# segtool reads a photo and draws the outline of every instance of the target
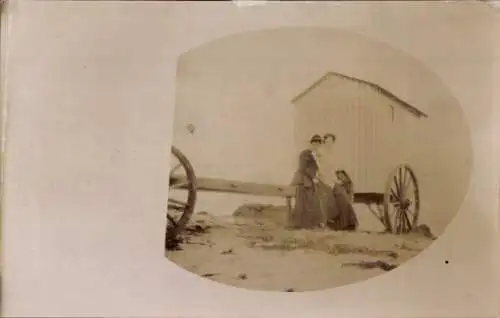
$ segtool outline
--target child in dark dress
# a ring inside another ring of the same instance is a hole
[[[352,187],[345,172],[344,171],[333,168],[334,171],[328,171],[328,173],[336,175],[330,190],[330,195],[325,198],[326,202],[324,206],[326,217],[326,222],[328,227],[333,230],[340,231],[340,230],[353,231],[358,228],[358,220],[352,204],[352,198],[349,196],[352,195]],[[336,141],[336,136],[332,134],[326,134],[323,138],[324,145],[327,151],[332,149]],[[326,162],[335,158],[323,158],[323,159]],[[324,167],[328,169],[332,167]]]

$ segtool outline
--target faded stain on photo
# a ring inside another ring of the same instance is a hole
[[[208,43],[183,54],[178,61],[176,98],[165,247],[167,258],[189,271],[218,282],[251,289],[296,292],[329,288],[354,283],[393,270],[425,249],[441,235],[458,210],[467,190],[472,163],[472,148],[469,131],[459,104],[433,72],[406,53],[357,35],[331,29],[289,28],[249,32],[230,36]]]

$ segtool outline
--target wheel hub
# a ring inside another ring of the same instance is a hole
[[[403,200],[400,204],[400,208],[405,210],[409,208],[409,207],[412,203],[410,199],[407,199]]]

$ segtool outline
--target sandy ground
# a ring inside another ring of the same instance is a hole
[[[416,255],[432,243],[433,239],[422,233],[412,233],[404,235],[397,235],[382,233],[371,224],[371,230],[366,230],[361,226],[360,231],[352,233],[323,230],[286,230],[284,224],[286,207],[248,205],[240,208],[231,216],[217,217],[205,212],[194,214],[186,233],[181,237],[184,241],[180,246],[180,250],[168,251],[167,256],[171,261],[192,272],[215,281],[235,286],[258,290],[279,291],[301,291],[325,289],[352,283],[376,276],[394,268]],[[359,221],[363,225],[363,217]]]

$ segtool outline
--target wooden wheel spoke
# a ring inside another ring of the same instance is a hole
[[[394,214],[394,220],[392,225],[396,230],[396,232],[399,228],[399,209],[396,209],[396,210]]]
[[[401,167],[399,167],[398,170],[398,187],[400,191],[402,188],[403,177],[403,173],[401,172],[403,172]]]
[[[414,215],[414,213],[413,209],[408,208],[405,210],[409,213],[407,214]]]
[[[415,224],[415,220],[416,214],[414,210],[412,209],[407,209],[407,213],[406,214],[409,226],[409,230],[413,229],[413,228]]]
[[[175,227],[177,226],[177,222],[176,219],[175,221],[173,217],[167,214],[167,219],[171,224],[171,226]]]
[[[390,188],[392,189],[390,189],[392,197],[395,199],[399,198],[398,197],[397,194],[396,194],[394,189]]]
[[[408,230],[409,231],[413,229],[414,225],[413,218],[410,219],[409,215],[407,214]]]
[[[405,214],[403,210],[399,210],[400,224],[399,234],[403,233],[405,230],[406,221],[405,218]]]
[[[168,198],[169,203],[175,203],[173,204],[184,205],[185,207],[186,203],[184,202],[176,199],[170,198]]]
[[[406,170],[404,166],[402,167],[400,167],[399,170],[400,190],[404,190],[404,188],[406,180]]]
[[[187,203],[174,199],[170,198],[168,200],[168,205],[169,209],[172,209],[183,210],[187,207]]]
[[[404,210],[400,210],[399,212],[400,218],[400,225],[399,229],[398,234],[403,233],[406,227],[406,221],[405,214]]]
[[[183,212],[184,210],[184,208],[178,206],[170,205],[168,207],[168,211]]]
[[[412,181],[411,175],[409,175],[409,171],[406,169],[405,168],[404,181],[404,188],[403,188],[405,192],[406,193],[412,183],[411,181]]]
[[[411,177],[407,185],[406,198],[411,199],[413,203],[418,195],[417,190],[415,185],[412,180]]]
[[[403,230],[406,232],[410,231],[412,228],[412,223],[409,218],[407,213],[405,212],[407,211],[403,211],[405,221],[406,225],[405,229]]]
[[[406,221],[406,214],[403,209],[399,211],[400,217],[400,227],[399,234],[405,232],[407,224]]]
[[[192,184],[188,181],[183,181],[181,182],[175,182],[169,186],[171,187],[169,188],[176,189],[181,189],[189,187],[190,184]]]
[[[176,171],[183,166],[182,165],[180,162],[179,164],[178,164],[173,168],[170,170],[170,176],[173,176]]]
[[[401,195],[400,192],[399,182],[396,176],[394,176],[394,182],[396,186],[396,190],[397,198],[400,198]]]
[[[394,226],[396,223],[397,220],[398,222],[399,214],[400,213],[399,210],[400,210],[399,207],[395,207],[394,209],[395,213],[394,211],[394,217],[395,221]]]
[[[401,184],[400,190],[401,198],[403,201],[406,197],[408,184],[407,183],[407,171],[405,168],[404,171],[402,173],[402,178],[400,181],[400,186]],[[402,170],[401,168],[400,172]]]

